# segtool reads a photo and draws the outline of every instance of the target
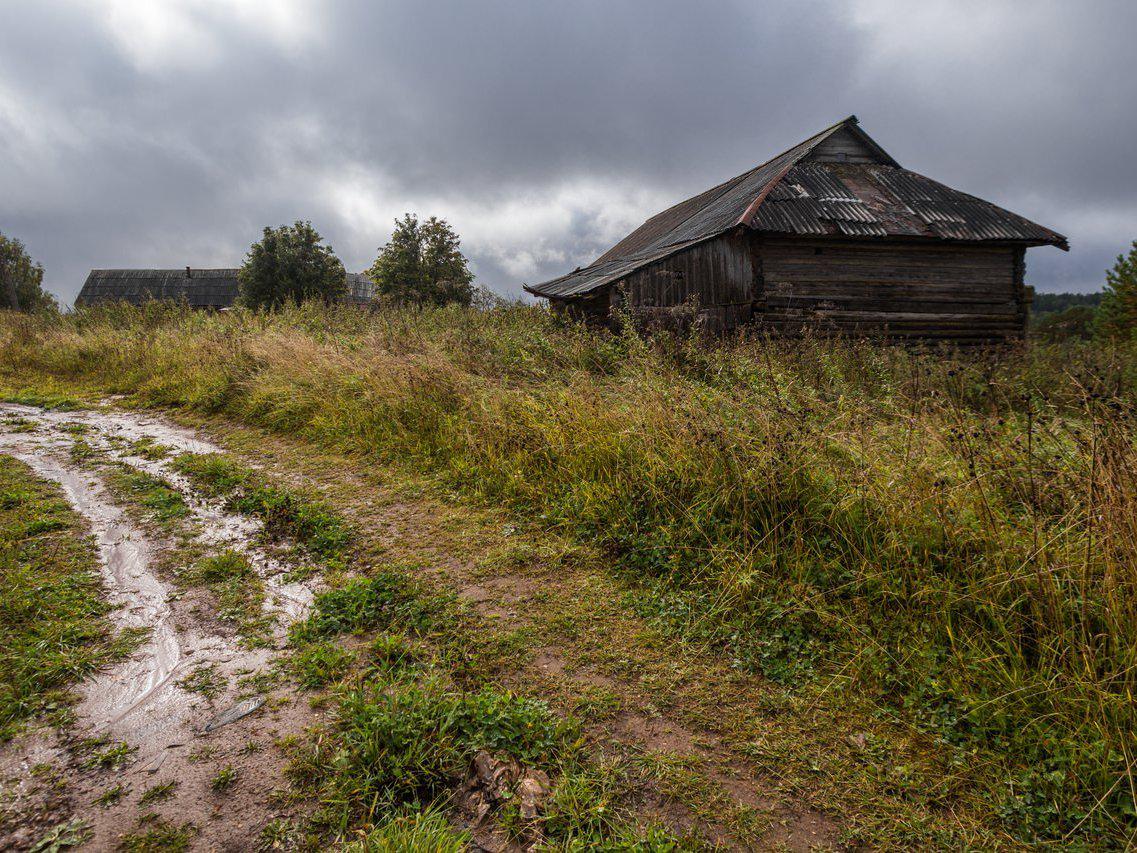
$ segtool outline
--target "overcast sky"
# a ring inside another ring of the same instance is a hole
[[[505,295],[587,263],[649,215],[765,160],[851,113],[902,165],[1002,205],[1069,236],[1072,252],[1042,247],[1028,252],[1027,281],[1043,291],[1098,289],[1113,258],[1137,236],[1137,70],[1134,66],[1137,2],[868,0],[779,2],[570,0],[383,2],[371,0],[0,0],[0,233],[21,238],[45,267],[49,289],[70,303],[91,267],[237,266],[263,226],[310,218],[351,270],[366,269],[404,210],[446,218],[457,228],[480,282]]]

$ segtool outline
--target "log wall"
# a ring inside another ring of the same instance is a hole
[[[648,327],[685,329],[695,325],[708,332],[723,333],[748,324],[772,334],[800,334],[804,329],[857,336],[950,341],[962,344],[1000,343],[1023,336],[1027,309],[1023,284],[1024,250],[1021,246],[905,241],[782,238],[737,231],[693,247],[640,270],[580,301],[551,300],[554,310],[593,323],[609,323],[626,296],[633,313]]]
[[[651,325],[687,325],[692,322],[709,332],[724,332],[748,322],[751,317],[757,280],[755,246],[748,234],[740,230],[697,245],[629,275],[620,283],[632,308]],[[621,294],[615,293],[614,299],[617,304]]]
[[[1013,246],[989,246],[969,244],[757,238],[762,264],[755,318],[762,329],[778,333],[799,333],[805,326],[844,334],[949,340],[965,343],[995,343],[1022,337],[1026,315],[1022,282],[1024,249]]]

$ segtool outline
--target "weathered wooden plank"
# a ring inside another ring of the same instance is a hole
[[[898,301],[881,298],[864,298],[844,297],[840,298],[788,297],[768,295],[765,301],[766,309],[770,312],[792,310],[809,312],[844,311],[870,311],[887,312],[895,310]],[[964,314],[970,316],[986,316],[1018,318],[1019,306],[1012,302],[997,303],[944,300],[939,301],[906,299],[902,303],[903,307],[909,310],[930,315],[944,316],[954,314]]]
[[[766,238],[760,240],[762,261],[762,326],[767,328],[800,329],[811,327],[853,334],[992,339],[1020,335],[1025,316],[1016,281],[1016,248],[1009,246],[979,246],[968,244],[923,244],[894,241],[845,241],[809,239]]]

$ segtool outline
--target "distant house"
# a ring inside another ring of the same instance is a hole
[[[671,325],[692,321],[712,330],[726,331],[746,325],[773,333],[797,333],[807,328],[847,334],[987,343],[1017,338],[1024,333],[1029,299],[1023,284],[1025,248],[1046,245],[1069,249],[1065,236],[996,206],[903,168],[850,117],[819,133],[756,168],[655,215],[588,266],[525,290],[549,300],[554,310],[596,322],[608,322],[622,305],[645,320]]]
[[[183,269],[127,269],[91,270],[75,302],[76,306],[89,306],[114,302],[125,302],[136,305],[153,300],[182,301],[195,308],[218,310],[234,306],[238,295],[237,269],[199,269],[187,267]],[[374,291],[374,283],[364,273],[347,273],[347,293],[342,301],[353,304],[366,304],[371,301]]]

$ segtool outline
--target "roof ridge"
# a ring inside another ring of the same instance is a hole
[[[705,209],[727,194],[732,188],[786,155],[797,152],[785,169],[763,189],[734,224],[744,224],[754,213],[774,184],[779,183],[789,169],[829,136],[843,127],[858,125],[858,119],[854,114],[843,119],[773,156],[767,160],[706,190],[686,198],[647,218],[629,237],[652,223],[661,221],[669,214],[697,199],[702,199],[701,203],[668,229],[659,239],[676,232],[681,232],[684,226],[700,215]],[[609,255],[629,238],[625,237],[583,269],[589,269],[600,263],[617,259],[621,257],[628,258],[652,249],[651,244],[627,255]],[[690,240],[677,240],[655,247],[657,250],[666,246],[687,244]]]
[[[775,177],[766,183],[755,198],[739,218],[736,225],[749,225],[761,206],[774,188],[784,179],[791,169],[795,166],[818,145],[834,133],[847,126],[859,128],[859,122],[855,114],[853,114],[776,156],[780,157],[786,155],[798,148],[802,149]],[[768,160],[766,165],[778,157]]]
[[[792,152],[797,148],[807,146],[781,174],[766,186],[771,186],[781,180],[789,168],[818,144],[834,132],[847,124],[858,124],[855,114],[846,118],[788,148],[746,171],[704,191],[681,201],[659,214],[651,217],[644,222],[649,222],[683,204],[693,199],[717,189],[725,190],[728,186],[738,183],[782,157]],[[676,226],[677,228],[695,216],[694,212]],[[716,198],[722,193],[718,193],[712,198]],[[742,219],[737,224],[744,224]]]

